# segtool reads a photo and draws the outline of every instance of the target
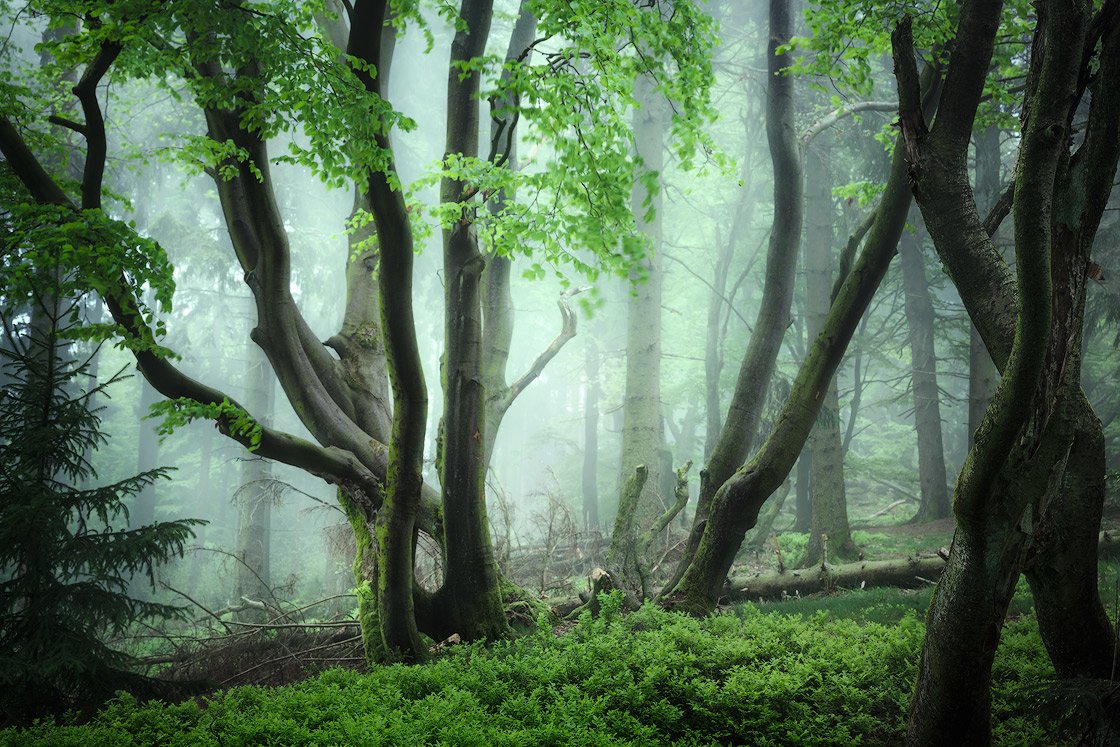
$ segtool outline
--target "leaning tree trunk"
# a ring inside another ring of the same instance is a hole
[[[830,555],[846,559],[855,559],[859,552],[851,537],[847,511],[837,382],[834,375],[828,384],[822,407],[810,437],[810,534],[805,555],[798,565],[809,567],[827,559],[822,557],[822,551],[827,545]],[[806,302],[806,327],[809,340],[814,340],[822,330],[831,302],[835,210],[829,168],[821,152],[824,143],[818,142],[806,149],[807,172],[813,175],[806,193],[807,217],[804,247]]]
[[[767,391],[790,317],[797,258],[802,229],[803,189],[800,149],[794,129],[794,78],[782,72],[794,62],[790,51],[777,53],[793,34],[794,14],[789,0],[770,0],[770,12],[767,63],[768,74],[766,114],[766,127],[774,174],[774,217],[769,242],[763,292],[752,335],[743,359],[728,412],[717,441],[700,476],[700,489],[692,527],[684,555],[667,590],[677,585],[683,570],[693,561],[711,514],[716,494],[735,473],[750,453],[764,406]]]
[[[866,238],[865,247],[835,293],[832,306],[821,332],[813,342],[794,382],[788,398],[767,441],[751,461],[741,467],[719,489],[711,503],[711,513],[701,524],[694,524],[693,534],[700,534],[695,555],[682,561],[683,570],[663,596],[664,603],[699,614],[712,611],[723,593],[725,579],[746,532],[754,526],[763,503],[779,488],[793,467],[818,416],[828,382],[832,379],[856,328],[888,268],[904,226],[912,197],[907,182],[904,149],[897,144],[887,183]],[[931,108],[938,92],[931,67],[927,92]],[[858,242],[853,240],[847,245],[853,249]]]
[[[945,465],[934,340],[935,315],[932,300],[926,279],[920,243],[916,235],[908,234],[902,237],[899,250],[911,353],[911,376],[915,427],[917,438],[921,503],[913,522],[924,522],[947,518],[950,511]]]

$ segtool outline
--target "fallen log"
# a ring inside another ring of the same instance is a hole
[[[734,576],[729,580],[725,595],[729,601],[766,601],[844,589],[859,589],[874,586],[891,586],[899,588],[914,588],[935,583],[946,563],[939,555],[924,557],[859,562],[839,565],[816,565],[810,568]]]

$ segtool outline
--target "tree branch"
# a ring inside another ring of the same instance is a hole
[[[81,205],[83,209],[99,209],[101,205],[101,192],[107,155],[107,147],[104,118],[97,97],[97,87],[123,49],[117,42],[105,41],[101,46],[97,54],[86,68],[81,78],[72,90],[80,102],[85,119],[85,125],[82,133],[86,139],[87,149],[81,187]]]
[[[836,109],[809,126],[802,133],[799,138],[800,145],[803,149],[817,136],[843,119],[863,111],[895,111],[898,105],[895,101],[863,101]]]
[[[498,405],[503,412],[509,408],[520,393],[526,389],[541,373],[547,365],[571,339],[575,338],[577,331],[577,317],[569,305],[568,300],[573,294],[562,294],[557,303],[562,317],[562,329],[555,339],[538,356],[526,372],[511,385],[507,389]]]
[[[262,427],[261,440],[255,454],[307,470],[331,482],[353,484],[373,505],[379,501],[380,482],[377,476],[347,451],[332,447],[322,447],[280,431]],[[38,202],[78,209],[45,170],[8,119],[0,114],[0,150],[16,174]],[[138,369],[160,393],[169,398],[187,398],[204,405],[215,404],[227,400],[239,407],[232,398],[186,375],[168,361],[147,350],[134,350]],[[140,323],[141,316],[134,299],[121,290],[126,286],[122,280],[115,291],[106,291],[104,298],[114,320],[134,338],[146,341],[155,340],[151,330]],[[224,430],[224,434],[248,447],[248,437]]]

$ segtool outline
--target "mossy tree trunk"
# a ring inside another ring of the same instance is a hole
[[[385,169],[368,173],[365,191],[374,220],[380,251],[380,268],[377,276],[386,363],[393,400],[393,411],[384,497],[375,518],[372,541],[376,559],[376,606],[381,639],[379,653],[389,659],[420,660],[427,655],[418,631],[413,597],[414,577],[414,534],[423,489],[422,468],[427,412],[427,391],[419,353],[412,304],[412,269],[414,252],[410,225],[401,190],[392,188],[388,176],[395,171],[387,132],[378,135],[378,145],[390,155]],[[392,32],[385,29],[386,2],[356,3],[351,19],[352,29],[347,54],[374,62],[381,71],[385,40]],[[367,89],[379,95],[387,95],[387,79],[373,78],[367,70],[358,73]],[[360,545],[356,565],[369,562],[362,557],[371,541],[367,531],[365,536],[356,535]],[[359,534],[358,516],[351,516],[351,524]],[[350,508],[347,515],[361,513],[360,505]]]
[[[847,252],[840,263],[843,280],[835,294],[830,311],[819,335],[813,341],[770,436],[757,454],[715,490],[709,515],[694,524],[693,533],[699,537],[694,555],[683,560],[679,576],[662,596],[664,603],[696,613],[712,612],[723,592],[728,572],[747,531],[755,525],[761,505],[782,485],[798,457],[818,417],[828,383],[835,374],[855,330],[887,270],[904,227],[911,200],[903,148],[896,148],[884,194],[867,225],[865,246],[853,266]],[[938,95],[932,67],[928,74],[927,103],[931,108]],[[859,241],[854,236],[847,246],[853,253]]]
[[[444,230],[445,330],[445,403],[443,419],[442,507],[445,526],[445,578],[436,603],[447,617],[452,630],[466,639],[505,637],[508,630],[486,516],[485,493],[485,444],[486,414],[482,365],[482,303],[481,280],[485,264],[473,222],[472,187],[462,180],[444,178],[441,184],[441,203],[461,205],[461,215],[454,225]],[[478,157],[480,72],[464,72],[461,66],[483,55],[493,14],[490,0],[463,0],[451,49],[448,83],[447,154]]]
[[[732,477],[750,454],[785,331],[789,324],[797,257],[801,237],[803,205],[803,184],[800,148],[794,128],[794,78],[782,72],[794,62],[790,51],[778,54],[779,47],[787,43],[794,30],[794,12],[790,0],[771,0],[769,6],[769,34],[767,52],[766,128],[774,174],[774,218],[770,236],[762,297],[750,341],[744,355],[727,415],[701,475],[700,488],[693,524],[683,558],[669,588],[677,584],[684,569],[696,559],[696,555],[712,512],[716,494]]]
[[[998,372],[990,354],[974,324],[970,323],[968,413],[968,448],[972,447],[975,435],[995,389]],[[1000,127],[990,125],[975,141],[975,159],[976,191],[980,206],[986,210],[996,202],[1002,189],[1001,176]]]
[[[1079,383],[1068,372],[1077,370],[1086,259],[1116,169],[1116,104],[1094,95],[1087,131],[1106,138],[1088,136],[1071,156],[1068,124],[1090,77],[1084,73],[1098,39],[1091,33],[1089,2],[1040,5],[1029,74],[1015,192],[1015,237],[1018,283],[1017,289],[989,238],[992,228],[981,221],[967,180],[967,147],[999,23],[1000,3],[967,3],[963,9],[941,115],[929,131],[917,107],[912,43],[907,19],[895,33],[895,57],[899,83],[901,119],[910,157],[915,193],[936,247],[1003,375],[957,484],[954,507],[958,527],[947,567],[931,606],[915,695],[911,706],[908,741],[912,744],[987,744],[990,740],[990,670],[1007,606],[1029,546],[1031,528],[1055,511],[1062,498],[1064,476],[1078,423]],[[1105,77],[1116,56],[1114,24],[1106,23],[1100,76]],[[1034,520],[1023,521],[1029,506]]]

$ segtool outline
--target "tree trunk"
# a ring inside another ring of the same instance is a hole
[[[841,565],[818,564],[802,570],[733,576],[729,581],[728,599],[735,601],[744,600],[756,601],[784,599],[788,597],[824,592],[882,586],[911,589],[927,585],[940,577],[946,562],[939,556],[925,557],[859,562]]]
[[[441,203],[462,205],[462,217],[444,232],[445,323],[445,392],[442,496],[446,546],[445,578],[437,606],[443,609],[453,630],[466,640],[504,637],[508,632],[499,584],[499,575],[490,540],[485,506],[485,401],[482,380],[482,314],[481,277],[485,262],[480,252],[472,218],[471,191],[465,181],[446,178],[441,183]],[[464,0],[459,15],[460,25],[453,40],[448,81],[447,153],[469,158],[478,156],[480,72],[463,72],[460,66],[484,54],[493,9],[490,0]]]
[[[272,474],[271,461],[250,454],[242,458],[241,485],[236,494],[239,514],[236,554],[240,561],[237,567],[237,597],[260,601],[271,601],[271,592],[269,563],[270,547],[271,515],[273,492],[269,484]],[[262,423],[271,424],[274,402],[274,378],[264,355],[255,344],[250,343],[247,371],[247,393],[246,402]],[[267,612],[262,609],[246,606],[236,614],[240,620],[247,622],[266,622]]]
[[[648,240],[647,255],[630,277],[630,291],[627,306],[626,376],[622,418],[620,484],[624,486],[640,465],[644,465],[648,474],[636,507],[636,521],[647,526],[663,508],[664,497],[660,495],[661,477],[661,453],[665,443],[660,391],[661,354],[662,254],[661,237],[661,200],[664,140],[663,105],[650,76],[639,76],[635,82],[635,98],[638,103],[633,115],[634,140],[640,167],[646,174],[657,177],[655,194],[648,194],[647,186],[652,180],[636,178],[632,190],[632,208],[638,228]]]
[[[914,417],[918,451],[921,504],[913,521],[924,522],[943,519],[949,516],[950,509],[945,467],[934,339],[935,314],[924,269],[924,263],[918,238],[913,233],[902,236],[899,250],[911,353],[912,390],[914,403]]]
[[[1037,517],[1030,551],[1023,568],[1033,594],[1040,633],[1059,678],[1087,677],[1108,680],[1113,674],[1114,634],[1100,597],[1098,582],[1099,529],[1105,493],[1103,432],[1099,421],[1084,397],[1067,401],[1073,434],[1060,493],[1052,509]]]
[[[1076,94],[1089,15],[1088,3],[1054,4],[1040,10],[1027,86],[1026,110],[1016,182],[1015,240],[1018,269],[1018,303],[1013,323],[1013,340],[1001,380],[959,477],[953,503],[957,529],[947,567],[931,606],[909,723],[908,744],[987,744],[990,740],[990,691],[991,667],[1006,611],[1018,577],[1027,539],[1019,524],[1030,502],[1043,514],[1059,490],[1071,441],[1070,416],[1063,402],[1078,386],[1063,376],[1069,363],[1076,370],[1081,308],[1083,302],[1085,263],[1078,255],[1086,248],[1068,230],[1095,232],[1096,222],[1063,212],[1055,197],[1072,186],[1061,182],[1070,174],[1067,129]],[[916,75],[909,21],[905,18],[894,35],[902,129],[911,158],[910,177],[930,235],[964,297],[983,284],[999,278],[1000,270],[962,275],[959,255],[967,262],[997,254],[967,186],[967,147],[999,24],[1001,3],[976,3],[963,6],[940,116],[930,132],[916,102]],[[994,332],[991,321],[972,311],[976,302],[998,305],[999,293],[966,301],[980,331]],[[1006,338],[1009,314],[1004,308],[998,319]],[[991,351],[996,338],[984,335]]]
[[[826,544],[834,557],[853,559],[858,556],[858,549],[852,541],[847,511],[837,383],[834,375],[828,383],[824,401],[810,437],[810,535],[805,555],[800,561],[800,567],[809,567],[822,561],[822,550]],[[835,216],[831,174],[821,152],[824,143],[818,141],[808,148],[806,155],[808,173],[812,174],[806,194],[807,216],[804,249],[806,296],[806,328],[809,340],[816,339],[827,317],[831,301],[834,232],[833,227]]]
[[[584,394],[584,446],[582,480],[583,510],[584,531],[590,533],[600,531],[598,485],[597,481],[598,457],[599,385],[599,371],[600,365],[598,347],[593,336],[586,339],[585,367],[586,375]]]
[[[742,362],[729,410],[718,439],[701,474],[700,487],[695,516],[686,549],[670,587],[676,586],[683,569],[693,560],[712,511],[716,493],[735,473],[750,454],[784,334],[789,324],[798,250],[801,237],[803,203],[803,185],[800,149],[794,129],[794,78],[781,72],[793,63],[792,52],[777,53],[793,34],[793,13],[790,0],[769,0],[768,74],[766,116],[766,127],[774,174],[774,217],[769,243],[763,293],[753,332]]]
[[[561,298],[560,307],[563,324],[560,334],[536,359],[525,374],[511,384],[507,384],[507,367],[514,330],[514,316],[510,287],[511,259],[496,253],[488,253],[483,277],[484,291],[482,303],[483,327],[482,350],[482,370],[486,409],[486,426],[483,432],[485,465],[490,464],[499,428],[508,409],[525,388],[537,378],[545,367],[576,333],[576,318],[568,306],[566,297]],[[517,135],[518,117],[514,115],[519,102],[515,97],[491,98],[490,161],[512,171],[518,170]],[[511,66],[528,62],[536,28],[536,19],[527,0],[522,0],[506,52],[506,67],[502,73],[502,80],[509,80]],[[489,200],[489,208],[493,214],[500,214],[514,196],[506,190],[501,190]]]
[[[970,321],[969,379],[968,402],[968,448],[973,446],[975,434],[994,392],[998,375],[995,364],[975,326]],[[1002,189],[1001,178],[1000,128],[994,125],[987,127],[976,142],[976,190],[980,205],[986,209],[995,203]]]
[[[376,516],[352,494],[339,494],[358,543],[355,572],[376,572],[376,589],[364,601],[359,594],[359,609],[367,658],[424,659],[426,652],[419,635],[414,604],[414,538],[423,485],[422,466],[427,414],[427,391],[418,348],[412,304],[412,271],[414,251],[410,225],[401,191],[390,186],[390,177],[396,170],[387,133],[376,136],[388,159],[383,170],[369,172],[365,188],[380,247],[379,298],[386,363],[393,400],[392,426],[383,499]],[[384,45],[391,31],[385,28],[386,2],[356,3],[351,26],[363,33],[352,33],[347,51],[351,56],[374,62],[383,73]],[[367,89],[380,95],[387,95],[387,79],[371,77],[370,71],[358,72]],[[380,641],[374,636],[374,608]],[[374,522],[373,536],[368,527]]]
[[[681,578],[672,582],[663,596],[665,604],[680,607],[696,614],[712,611],[723,593],[726,576],[747,531],[755,525],[760,508],[788,476],[819,414],[825,390],[832,379],[855,330],[888,268],[904,226],[911,200],[903,149],[897,145],[887,184],[866,239],[866,246],[839,288],[821,332],[813,342],[768,440],[755,456],[720,487],[712,501],[710,514],[695,521],[692,535],[698,535],[696,554],[682,560]],[[937,89],[930,70],[929,102],[935,101]]]

